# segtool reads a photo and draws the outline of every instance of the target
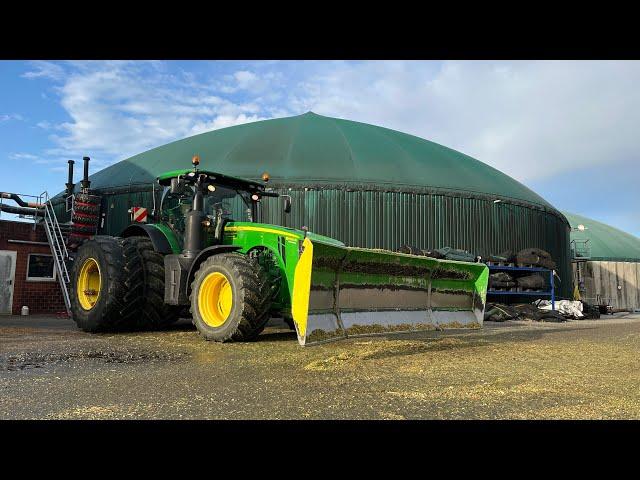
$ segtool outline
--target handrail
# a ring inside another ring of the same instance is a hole
[[[40,198],[44,208],[44,224],[45,230],[54,259],[56,268],[59,274],[59,283],[61,287],[66,308],[68,313],[71,314],[69,293],[68,292],[68,286],[70,282],[70,278],[66,263],[66,261],[69,257],[69,253],[56,215],[47,191],[41,193]]]

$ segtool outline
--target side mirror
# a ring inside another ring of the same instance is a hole
[[[286,213],[290,213],[291,211],[291,204],[292,206],[291,197],[288,195],[283,195],[284,205],[284,212]]]

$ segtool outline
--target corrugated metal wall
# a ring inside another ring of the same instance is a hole
[[[447,246],[467,250],[477,255],[485,256],[509,250],[517,251],[529,247],[541,248],[549,252],[557,263],[561,283],[557,285],[559,296],[571,297],[572,281],[569,247],[569,226],[557,215],[531,206],[511,204],[506,201],[495,203],[493,198],[454,196],[448,194],[353,190],[335,188],[319,189],[290,188],[282,187],[274,190],[292,196],[292,210],[290,214],[283,214],[282,199],[264,198],[259,221],[297,228],[304,226],[317,233],[339,239],[347,245],[395,250],[405,244],[427,249]],[[127,210],[132,206],[145,206],[151,210],[153,204],[151,191],[104,196],[103,206],[109,213],[102,233],[117,234],[129,224]]]
[[[405,244],[427,249],[447,246],[467,250],[477,255],[485,256],[509,250],[517,251],[529,247],[542,248],[550,253],[558,265],[559,295],[570,296],[572,290],[569,245],[569,227],[561,218],[549,212],[527,206],[510,204],[504,201],[495,204],[492,198],[467,198],[440,194],[373,191],[350,191],[334,189],[310,190],[276,189],[281,193],[291,194],[293,202],[292,213],[283,214],[281,199],[267,199],[263,204],[261,221],[293,227],[307,226],[312,231],[339,239],[348,245],[395,250]]]

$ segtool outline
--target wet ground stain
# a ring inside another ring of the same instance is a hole
[[[107,363],[118,363],[127,364],[154,361],[152,360],[173,361],[183,358],[188,354],[177,352],[140,352],[118,351],[88,351],[86,352],[62,353],[63,354],[51,353],[45,353],[31,352],[9,355],[4,358],[0,354],[0,372],[5,371],[10,372],[28,369],[41,368],[47,365],[55,364],[86,359],[97,359]]]

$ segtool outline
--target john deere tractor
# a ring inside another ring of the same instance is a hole
[[[476,327],[482,324],[488,274],[484,264],[450,261],[387,251],[346,247],[342,242],[307,231],[255,222],[262,198],[279,196],[267,190],[265,184],[198,169],[199,159],[194,156],[192,168],[167,172],[156,179],[163,191],[158,223],[132,224],[118,237],[96,236],[84,242],[77,250],[71,275],[71,302],[73,319],[83,330],[93,332],[163,327],[189,314],[204,339],[219,341],[246,341],[256,339],[272,315],[285,318],[296,331],[300,344],[358,334],[447,327]],[[291,207],[290,197],[284,197],[283,208],[288,212]]]

